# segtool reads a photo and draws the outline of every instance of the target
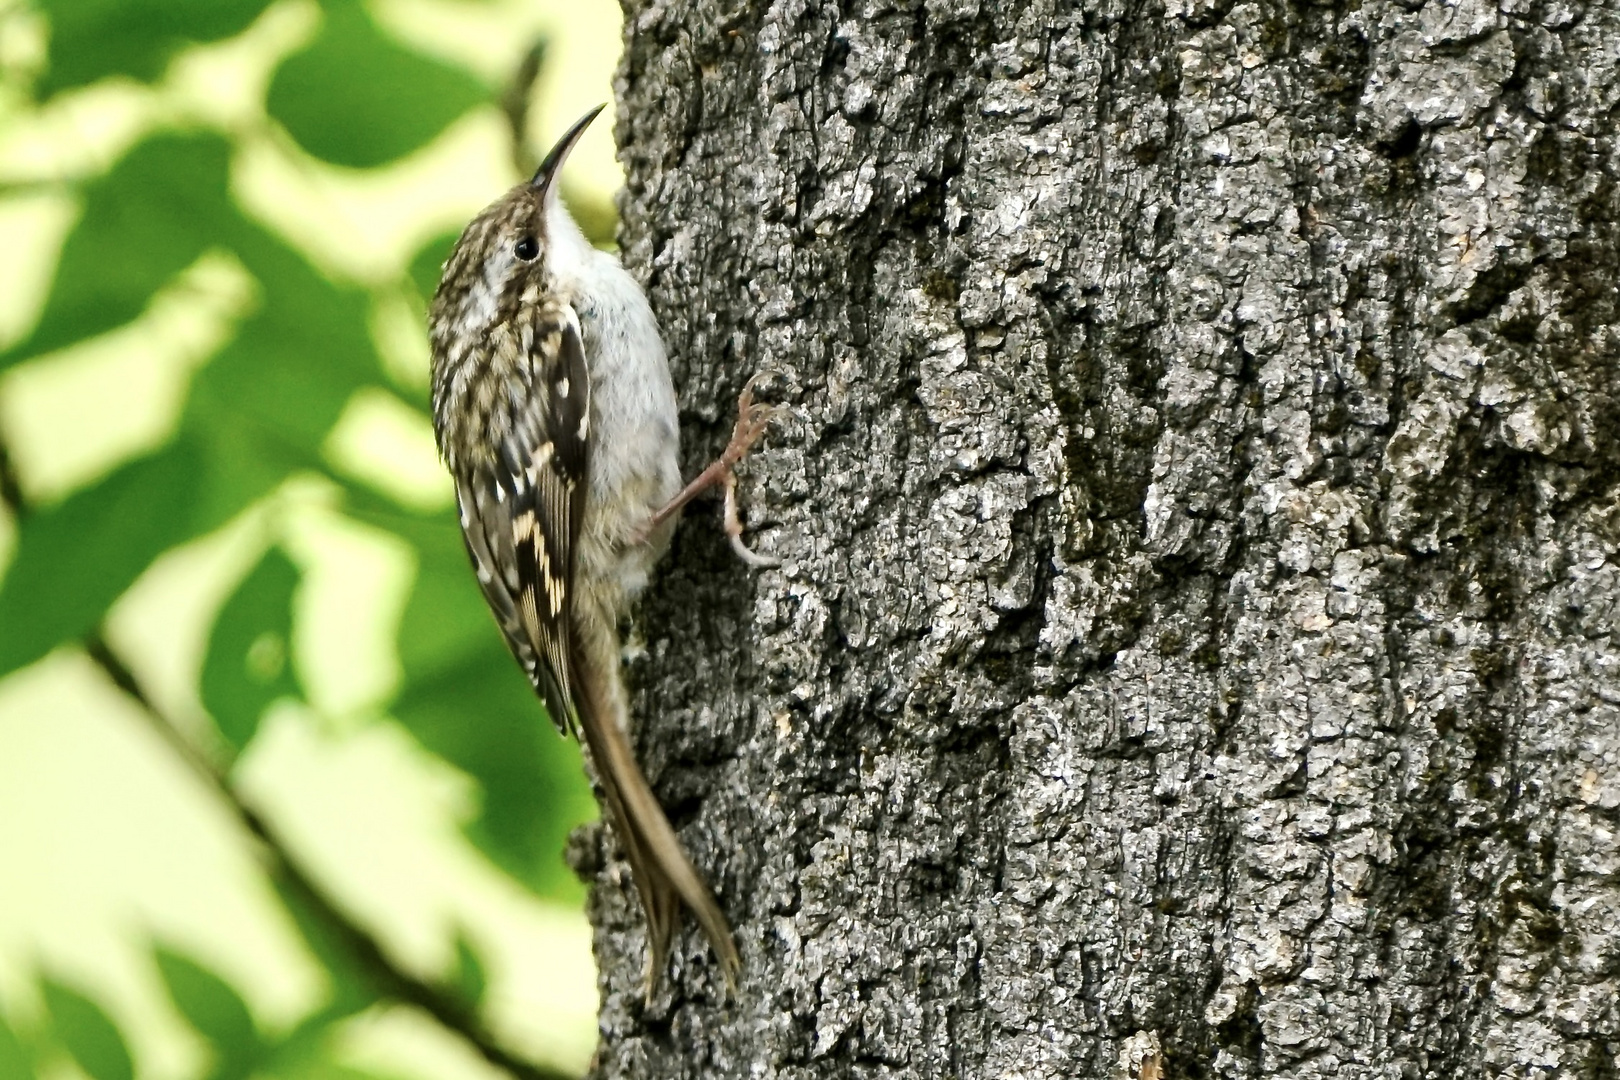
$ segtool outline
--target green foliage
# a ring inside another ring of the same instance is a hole
[[[393,281],[374,286],[335,280],[285,239],[242,211],[231,194],[234,135],[208,131],[158,130],[145,135],[102,175],[62,186],[82,207],[60,250],[38,322],[0,356],[0,372],[98,337],[135,321],[201,257],[224,253],[252,277],[252,299],[218,350],[191,378],[171,441],[137,460],[125,461],[53,505],[18,508],[15,552],[0,573],[0,677],[98,634],[110,608],[163,553],[222,526],[297,477],[315,474],[341,489],[344,510],[410,545],[418,566],[396,643],[403,677],[387,718],[476,783],[481,799],[465,832],[480,851],[539,895],[577,901],[581,891],[559,857],[568,828],[595,812],[574,746],[558,736],[498,634],[476,587],[452,512],[422,513],[348,481],[328,468],[324,450],[340,417],[359,391],[401,394],[426,425],[425,405],[392,382],[372,340],[372,315],[381,297],[418,294],[424,309],[456,234],[434,238]],[[379,30],[359,0],[323,0],[323,24],[310,44],[281,63],[269,86],[266,110],[310,154],[349,168],[371,168],[420,149],[471,108],[491,103],[491,91],[469,73],[413,51]],[[194,958],[159,948],[154,960],[173,1005],[211,1048],[211,1080],[381,1080],[332,1061],[333,1030],[363,1010],[408,997],[373,943],[295,871],[283,868],[271,883],[328,979],[327,1001],[284,1033],[261,1030],[239,990]],[[267,0],[35,0],[49,23],[49,62],[38,89],[45,95],[114,75],[156,80],[180,48],[238,34],[264,10]],[[289,660],[301,571],[274,545],[244,576],[216,616],[202,666],[198,694],[233,754],[249,752],[270,703],[303,694]],[[29,1078],[60,1047],[94,1080],[133,1080],[133,1063],[123,1035],[96,1002],[59,982],[44,982],[45,1021],[21,1037],[0,1020],[0,1078]],[[462,932],[444,990],[472,1005],[486,997],[486,965]]]
[[[318,901],[297,882],[277,878],[272,883],[286,910],[291,916],[305,943],[327,972],[329,986],[326,1004],[306,1021],[300,1030],[289,1036],[288,1043],[317,1038],[327,1026],[375,1004],[378,999],[377,991],[366,982],[358,968],[351,943],[344,940],[341,933],[321,918]]]
[[[320,447],[354,392],[380,377],[380,365],[368,333],[369,302],[364,292],[331,284],[298,255],[278,243],[262,240],[237,249],[245,265],[261,282],[263,297],[259,311],[242,325],[236,338],[196,377],[188,422],[251,433],[257,444],[254,452],[275,457],[285,470],[319,466]]]
[[[413,258],[408,269],[409,277],[423,303],[424,313],[436,290],[443,267],[460,233],[453,231],[442,234],[425,244]]]
[[[190,535],[196,509],[201,460],[194,446],[182,440],[147,458],[125,465],[92,487],[76,493],[57,506],[26,516],[20,525],[16,555],[0,586],[0,675],[37,660],[61,642],[80,639],[93,630],[105,611],[159,553]]]
[[[269,89],[268,108],[300,145],[317,157],[348,167],[367,168],[384,164],[421,147],[472,106],[488,101],[489,91],[464,72],[401,47],[380,32],[358,0],[328,0],[321,33],[306,49],[286,61],[278,71]]]
[[[308,1058],[280,1065],[259,1074],[269,1080],[398,1080],[398,1078],[324,1059]]]
[[[135,147],[110,173],[86,185],[83,214],[65,242],[47,304],[31,335],[0,357],[0,370],[19,359],[47,352],[124,325],[141,313],[154,293],[211,247],[225,243],[240,232],[240,220],[227,195],[229,146],[216,136],[162,134]]]
[[[477,780],[484,797],[481,815],[467,827],[468,836],[499,865],[543,895],[572,899],[580,896],[579,885],[557,856],[573,823],[595,816],[594,799],[579,778],[577,751],[544,721],[545,711],[506,647],[476,588],[468,589],[469,561],[457,525],[451,516],[426,518],[386,506],[379,500],[356,497],[350,506],[357,517],[409,540],[419,556],[416,583],[401,620],[398,649],[407,676],[391,711],[421,743]]]
[[[7,1023],[4,1016],[0,1014],[0,1076],[12,1080],[34,1080],[35,1074],[29,1053],[17,1035]]]
[[[356,517],[405,538],[414,547],[418,562],[415,586],[402,617],[398,643],[401,660],[408,675],[405,697],[412,685],[436,679],[442,673],[474,656],[505,655],[505,645],[476,587],[464,588],[471,566],[457,523],[451,514],[423,516],[385,504],[380,500],[355,497],[349,506]],[[515,663],[511,670],[517,682],[524,682]]]
[[[222,39],[244,30],[266,6],[269,0],[39,0],[51,20],[50,63],[40,88],[44,94],[83,85],[107,76],[122,75],[149,82],[161,74],[174,53],[185,45]]]
[[[134,1080],[133,1062],[122,1035],[101,1007],[89,998],[54,980],[45,979],[41,987],[57,1039],[92,1080]]]
[[[293,595],[300,579],[299,571],[279,549],[271,548],[222,609],[211,637],[201,679],[202,700],[230,745],[239,752],[253,737],[264,709],[277,698],[297,695],[299,689],[290,661]]]
[[[460,999],[473,1007],[483,1001],[487,987],[487,976],[482,963],[464,932],[460,932],[456,940],[457,965],[453,980],[453,984]]]
[[[214,1049],[215,1061],[211,1076],[215,1080],[239,1080],[248,1076],[266,1051],[247,1005],[233,987],[220,977],[196,962],[172,951],[160,948],[156,952],[156,962],[172,1001],[196,1031],[208,1039]]]
[[[578,896],[578,886],[558,857],[572,823],[592,815],[591,795],[568,775],[578,771],[577,752],[541,719],[543,715],[526,680],[504,650],[498,655],[480,649],[458,665],[409,684],[394,707],[394,713],[425,746],[477,779],[485,797],[481,815],[467,828],[468,836],[502,867],[542,894],[564,897]]]

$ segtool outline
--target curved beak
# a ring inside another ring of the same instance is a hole
[[[586,129],[605,107],[606,102],[589,111],[572,125],[559,139],[540,164],[529,185],[544,197],[551,193],[554,180],[569,154]]]

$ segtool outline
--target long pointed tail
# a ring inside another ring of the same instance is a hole
[[[681,903],[692,911],[720,962],[729,988],[735,990],[740,961],[729,924],[703,879],[693,867],[637,763],[625,732],[628,707],[619,672],[619,647],[611,622],[581,619],[601,627],[593,634],[583,626],[577,638],[579,676],[576,680],[581,728],[602,787],[614,828],[626,852],[647,919],[649,951],[644,987],[649,997],[678,926]]]

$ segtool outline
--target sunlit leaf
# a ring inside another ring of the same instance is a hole
[[[382,33],[357,0],[332,0],[325,6],[325,20],[317,37],[307,48],[287,59],[276,72],[269,90],[267,108],[301,146],[316,156],[343,166],[366,168],[387,163],[426,144],[457,117],[488,98],[488,90],[465,72],[407,49]]]
[[[251,234],[236,251],[260,285],[260,309],[240,325],[236,336],[195,378],[184,424],[213,430],[224,444],[238,443],[250,470],[269,464],[275,474],[320,466],[322,445],[356,389],[381,377],[381,364],[368,331],[369,301],[359,290],[330,281],[286,245],[261,234]]]
[[[267,0],[38,0],[50,21],[49,65],[40,88],[44,94],[89,83],[109,75],[124,75],[148,82],[162,73],[175,52],[186,45],[229,37],[246,28],[267,4]]]
[[[133,1062],[124,1040],[118,1029],[98,1004],[78,992],[48,978],[42,982],[43,995],[52,1020],[52,1029],[57,1039],[92,1080],[133,1080]]]
[[[62,642],[81,639],[95,628],[105,611],[159,553],[193,535],[202,463],[191,444],[181,441],[147,458],[126,465],[91,487],[73,494],[61,504],[23,518],[19,526],[15,556],[0,585],[0,675],[35,661]]]
[[[380,499],[353,491],[348,509],[358,518],[399,535],[414,547],[418,558],[417,575],[401,621],[397,646],[405,678],[391,711],[424,746],[470,775],[483,789],[482,814],[467,827],[467,836],[500,866],[541,893],[572,901],[580,895],[580,886],[560,858],[570,828],[595,816],[595,802],[583,775],[577,746],[558,735],[544,708],[505,645],[481,597],[453,515],[417,515],[388,508]]]
[[[594,801],[583,779],[577,747],[557,734],[511,655],[501,648],[481,650],[461,664],[422,681],[408,681],[391,711],[424,746],[476,779],[483,792],[482,814],[466,828],[468,836],[499,865],[540,893],[560,898],[576,898],[580,887],[562,861],[562,851],[571,827],[594,816]]]
[[[479,592],[453,510],[426,515],[405,510],[362,488],[351,488],[347,510],[357,519],[397,535],[411,546],[418,560],[417,575],[402,620],[398,637],[400,658],[409,679],[421,680],[459,665],[471,657],[493,651],[506,656],[502,638]]]
[[[166,132],[141,140],[103,176],[83,184],[81,217],[68,233],[36,327],[0,356],[0,369],[105,333],[140,317],[156,294],[210,251],[226,250],[255,280],[251,308],[193,379],[173,443],[63,500],[19,515],[11,564],[0,568],[0,676],[96,629],[111,606],[161,552],[218,526],[301,470],[324,471],[327,437],[358,390],[387,379],[371,337],[376,298],[364,287],[328,277],[289,241],[244,214],[230,194],[232,143],[219,135]],[[561,863],[561,849],[570,825],[595,813],[574,745],[556,734],[484,609],[453,516],[403,513],[379,497],[375,507],[417,552],[419,569],[399,636],[404,674],[396,712],[415,737],[480,786],[482,815],[467,830],[484,852],[543,892],[576,900],[581,889]],[[308,152],[345,167],[374,167],[421,148],[490,95],[476,77],[400,44],[374,24],[362,0],[321,0],[324,19],[314,38],[275,71],[266,104],[271,114]],[[277,889],[331,983],[328,1002],[289,1030],[261,1034],[239,990],[192,958],[159,948],[155,961],[174,1006],[212,1047],[212,1080],[385,1080],[380,1075],[339,1063],[344,1023],[397,994],[365,940],[337,926],[292,875],[272,873]],[[237,34],[265,9],[269,0],[39,0],[51,41],[41,91],[52,92],[112,75],[158,79],[181,48]],[[299,689],[287,658],[298,569],[273,548],[225,603],[211,633],[199,694],[228,742],[239,749],[250,741],[268,704]],[[32,1078],[35,1050],[62,1066],[59,1044],[92,1080],[134,1080],[132,1058],[121,1031],[96,1002],[67,986],[44,984],[48,1017],[25,1043],[0,1021],[0,1080]],[[472,1003],[484,998],[487,978],[483,960],[463,933],[445,989]],[[424,302],[431,296],[454,233],[426,243],[409,270]]]
[[[229,983],[189,958],[160,947],[156,952],[157,965],[173,1002],[191,1025],[212,1043],[216,1058],[214,1078],[245,1077],[264,1049],[255,1024],[246,1003]]]
[[[3,1015],[0,1015],[0,1077],[11,1078],[18,1080],[34,1080],[35,1074],[28,1052],[12,1029],[8,1025]]]
[[[255,1078],[298,1078],[334,1075],[327,1072],[335,1034],[346,1021],[368,1005],[351,1002],[330,1003],[305,1018],[269,1046],[263,1059],[254,1074]]]
[[[419,562],[417,576],[401,622],[399,641],[401,660],[411,680],[427,679],[476,657],[503,656],[510,660],[494,621],[480,593],[455,520],[448,514],[405,535],[415,546]]]
[[[246,227],[238,235],[243,264],[261,280],[262,307],[195,380],[177,443],[151,457],[126,465],[92,487],[22,520],[14,562],[0,582],[0,675],[37,659],[61,642],[80,638],[94,627],[108,607],[161,551],[222,523],[298,470],[321,468],[321,445],[353,392],[379,370],[365,324],[368,308],[362,295],[329,282],[286,246]],[[232,731],[239,736],[251,732],[251,724],[234,714]]]
[[[86,186],[82,217],[66,238],[47,303],[33,332],[0,357],[0,369],[28,356],[47,352],[124,325],[141,314],[154,293],[213,246],[227,243],[239,230],[239,220],[227,194],[228,147],[219,137],[167,134],[140,143],[107,174]]]
[[[223,607],[213,629],[201,678],[201,698],[228,742],[239,751],[252,739],[265,708],[277,698],[298,694],[299,689],[290,660],[293,594],[300,580],[299,569],[277,548],[271,548]]]
[[[244,421],[239,414],[209,406],[189,408],[181,436],[197,445],[208,466],[208,484],[199,494],[199,531],[207,531],[224,523],[240,509],[284,482],[292,472],[320,468],[320,460],[313,451],[291,446]],[[194,393],[192,406],[199,406]]]

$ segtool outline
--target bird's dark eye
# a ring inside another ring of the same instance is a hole
[[[538,255],[538,245],[533,236],[524,236],[517,241],[514,247],[514,252],[518,258],[524,261],[532,261]]]

